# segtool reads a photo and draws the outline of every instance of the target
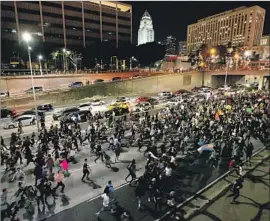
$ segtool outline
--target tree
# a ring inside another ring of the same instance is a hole
[[[155,62],[164,58],[165,52],[165,47],[155,42],[150,42],[152,43],[148,43],[141,45],[137,46],[135,52],[135,56],[138,60],[141,65],[144,66],[150,66]]]
[[[193,66],[196,64],[198,58],[199,57],[195,55],[197,54],[191,52],[188,56],[188,62],[190,62],[192,67]]]
[[[123,44],[119,46],[116,50],[116,54],[115,54],[118,58],[118,59],[122,60],[120,59],[125,59],[129,60],[133,55],[134,57],[136,47],[135,45],[128,43],[123,43]]]
[[[210,57],[209,48],[207,44],[202,44],[198,50],[200,56],[202,61],[204,61],[204,62]]]
[[[227,47],[223,45],[219,45],[217,47],[216,45],[217,56],[218,54],[220,59],[219,60],[220,65],[221,64],[225,64],[226,57],[227,51]]]

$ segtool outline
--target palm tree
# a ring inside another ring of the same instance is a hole
[[[58,52],[60,51],[55,51],[51,53],[51,56],[52,58],[55,62],[55,68],[57,64],[56,65],[58,57],[60,53]]]

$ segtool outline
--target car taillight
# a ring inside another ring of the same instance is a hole
[[[12,110],[12,114],[15,115],[16,115],[16,110]]]

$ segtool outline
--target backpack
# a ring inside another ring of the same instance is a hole
[[[106,187],[104,189],[104,193],[107,194],[109,193],[109,188],[106,184]]]

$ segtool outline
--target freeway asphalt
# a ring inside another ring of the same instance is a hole
[[[74,165],[70,164],[70,169],[72,172],[71,176],[65,180],[66,188],[65,195],[58,198],[57,201],[56,206],[53,212],[46,210],[46,214],[40,213],[35,213],[35,220],[39,220],[48,216],[53,215],[53,216],[47,219],[51,221],[62,220],[96,220],[95,214],[100,208],[102,202],[100,198],[95,199],[87,203],[81,203],[102,193],[104,187],[109,179],[112,181],[116,188],[126,183],[124,179],[127,174],[126,165],[131,159],[135,158],[139,168],[143,168],[146,161],[142,154],[137,152],[136,148],[132,148],[126,149],[121,158],[122,162],[113,165],[116,169],[114,172],[107,168],[102,163],[94,164],[93,160],[94,156],[90,156],[88,147],[84,147],[84,150],[79,153],[79,163]],[[190,166],[184,162],[179,162],[180,166],[173,174],[173,181],[171,187],[177,194],[179,202],[184,200],[209,183],[214,180],[226,171],[227,167],[222,164],[218,168],[214,169],[209,168],[204,158],[199,158]],[[136,199],[134,192],[134,188],[128,186],[124,186],[118,189],[115,194],[119,202],[118,208],[119,212],[113,216],[109,214],[101,214],[100,216],[101,220],[108,221],[112,221],[119,220],[119,215],[122,209],[130,211],[135,221],[140,220],[150,221],[155,219],[157,215],[153,210],[153,203],[147,202],[146,197],[143,201],[145,209],[144,211],[137,211]],[[80,179],[81,177],[82,159],[87,157],[92,168],[92,177],[93,182],[87,184],[81,183]],[[2,183],[2,187],[7,187],[14,192],[16,191],[16,184],[10,184],[6,182]],[[252,139],[255,149],[259,148],[263,145],[259,141]],[[30,174],[25,181],[28,184],[33,184],[34,182]],[[143,169],[141,169],[137,175],[139,176],[143,174]],[[71,207],[74,207],[63,212],[59,212]],[[102,148],[106,148],[108,144],[104,144]],[[24,220],[32,220],[24,216]],[[113,153],[108,153],[113,157]],[[70,217],[74,217],[74,219],[69,219]]]
[[[114,221],[120,221],[120,216],[123,210],[131,213],[134,221],[152,221],[159,217],[159,213],[155,212],[153,202],[148,202],[146,197],[143,198],[144,211],[137,211],[137,206],[134,188],[127,185],[116,190],[115,195],[118,202],[116,214],[102,213],[98,219],[95,214],[101,207],[103,201],[99,198],[95,199],[80,204],[74,207],[50,217],[45,220],[49,221],[76,220],[84,221],[91,220]],[[205,186],[217,178],[227,170],[227,167],[224,167],[224,164],[220,164],[220,167],[214,169],[209,167],[206,162],[206,158],[203,157],[196,160],[192,166],[189,165],[181,161],[179,169],[173,172],[173,179],[170,189],[176,191],[177,201],[181,202],[186,199]],[[253,142],[256,149],[262,147],[262,145],[259,141],[252,139]]]
[[[239,201],[235,204],[230,204],[232,197],[229,190],[217,199],[210,205],[206,208],[201,211],[194,217],[189,220],[192,221],[270,221],[270,193],[269,189],[270,183],[269,168],[270,164],[269,159],[266,160],[252,172],[248,173],[243,184],[243,187],[240,191],[240,197],[236,200]]]
[[[9,144],[9,139],[12,132],[17,132],[17,128],[13,129],[4,129],[4,125],[11,121],[9,120],[11,119],[1,119],[0,124],[0,132],[4,139],[6,145]],[[54,111],[57,111],[58,110],[64,108],[62,107],[55,107],[55,108],[53,112],[49,112],[46,113],[45,118],[46,122],[46,126],[47,128],[51,126],[50,125],[54,124],[58,124],[61,122],[57,121],[53,121],[52,116]],[[109,99],[105,100],[106,104],[104,105],[96,106],[92,107],[92,111],[93,113],[98,112],[98,111],[103,112],[107,110],[108,105],[115,101],[115,99]],[[33,126],[29,126],[23,127],[24,134],[23,132],[22,136],[29,136],[34,132],[36,133],[37,130],[35,125]],[[88,124],[87,122],[83,122],[85,123],[81,123],[81,127],[84,131],[87,128]],[[160,104],[156,105],[155,108],[156,109],[163,107],[164,107],[164,101],[160,101]],[[133,102],[134,102],[136,98],[134,97],[129,97],[130,101]],[[64,106],[66,107],[77,106],[73,104],[72,105]],[[79,103],[85,103],[88,101],[84,100]]]

